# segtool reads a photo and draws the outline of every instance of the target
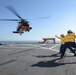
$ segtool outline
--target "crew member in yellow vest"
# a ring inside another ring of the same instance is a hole
[[[64,38],[65,37],[64,34],[61,34],[60,37],[56,35],[54,36],[57,38],[61,40],[61,42],[59,54],[63,51],[62,50],[64,43],[65,43]]]
[[[71,30],[68,30],[67,34],[64,38],[65,42],[64,47],[62,49],[61,57],[62,59],[65,53],[67,47],[68,48],[69,46],[70,50],[74,53],[74,56],[76,56],[76,54],[74,50],[73,51],[72,47],[75,48],[76,48],[76,44],[75,41],[76,35],[74,34],[73,33]]]

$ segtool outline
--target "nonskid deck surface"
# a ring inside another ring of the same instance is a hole
[[[58,54],[60,46],[60,44],[8,44],[6,45],[0,45],[0,75],[31,75],[29,74],[34,75],[51,75],[49,74],[54,75],[76,75],[76,57],[74,56],[73,55],[73,54],[68,51],[70,50],[67,50],[67,53],[66,53],[64,58],[63,59],[59,59],[60,57],[60,55]]]

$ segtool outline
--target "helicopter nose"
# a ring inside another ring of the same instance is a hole
[[[32,27],[29,28],[32,29]]]

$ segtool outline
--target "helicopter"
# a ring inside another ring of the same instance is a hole
[[[0,20],[5,21],[19,21],[18,24],[18,28],[17,26],[16,31],[13,31],[13,33],[17,33],[21,35],[25,32],[29,32],[32,28],[31,26],[30,28],[29,22],[25,19],[22,18],[12,6],[7,6],[5,7],[20,19],[0,19]],[[51,17],[43,17],[41,18],[35,18],[38,19],[49,18]]]
[[[20,35],[24,33],[24,31],[28,31],[29,32],[32,28],[31,26],[30,28],[29,22],[21,17],[12,6],[7,6],[5,7],[9,10],[19,18],[19,19],[0,19],[0,20],[7,21],[19,21],[18,24],[18,28],[17,26],[16,31],[13,31],[13,33],[19,33]],[[20,21],[18,20],[20,19]]]

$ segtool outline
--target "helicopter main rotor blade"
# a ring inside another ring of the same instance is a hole
[[[19,18],[22,19],[16,11],[12,6],[6,6],[7,10],[8,9],[13,13]]]
[[[19,19],[0,19],[2,21],[19,21]]]
[[[28,20],[32,20],[43,19],[47,19],[52,17],[49,16],[44,17],[36,18],[32,19],[28,19]],[[26,19],[25,18],[25,20],[26,20]]]

